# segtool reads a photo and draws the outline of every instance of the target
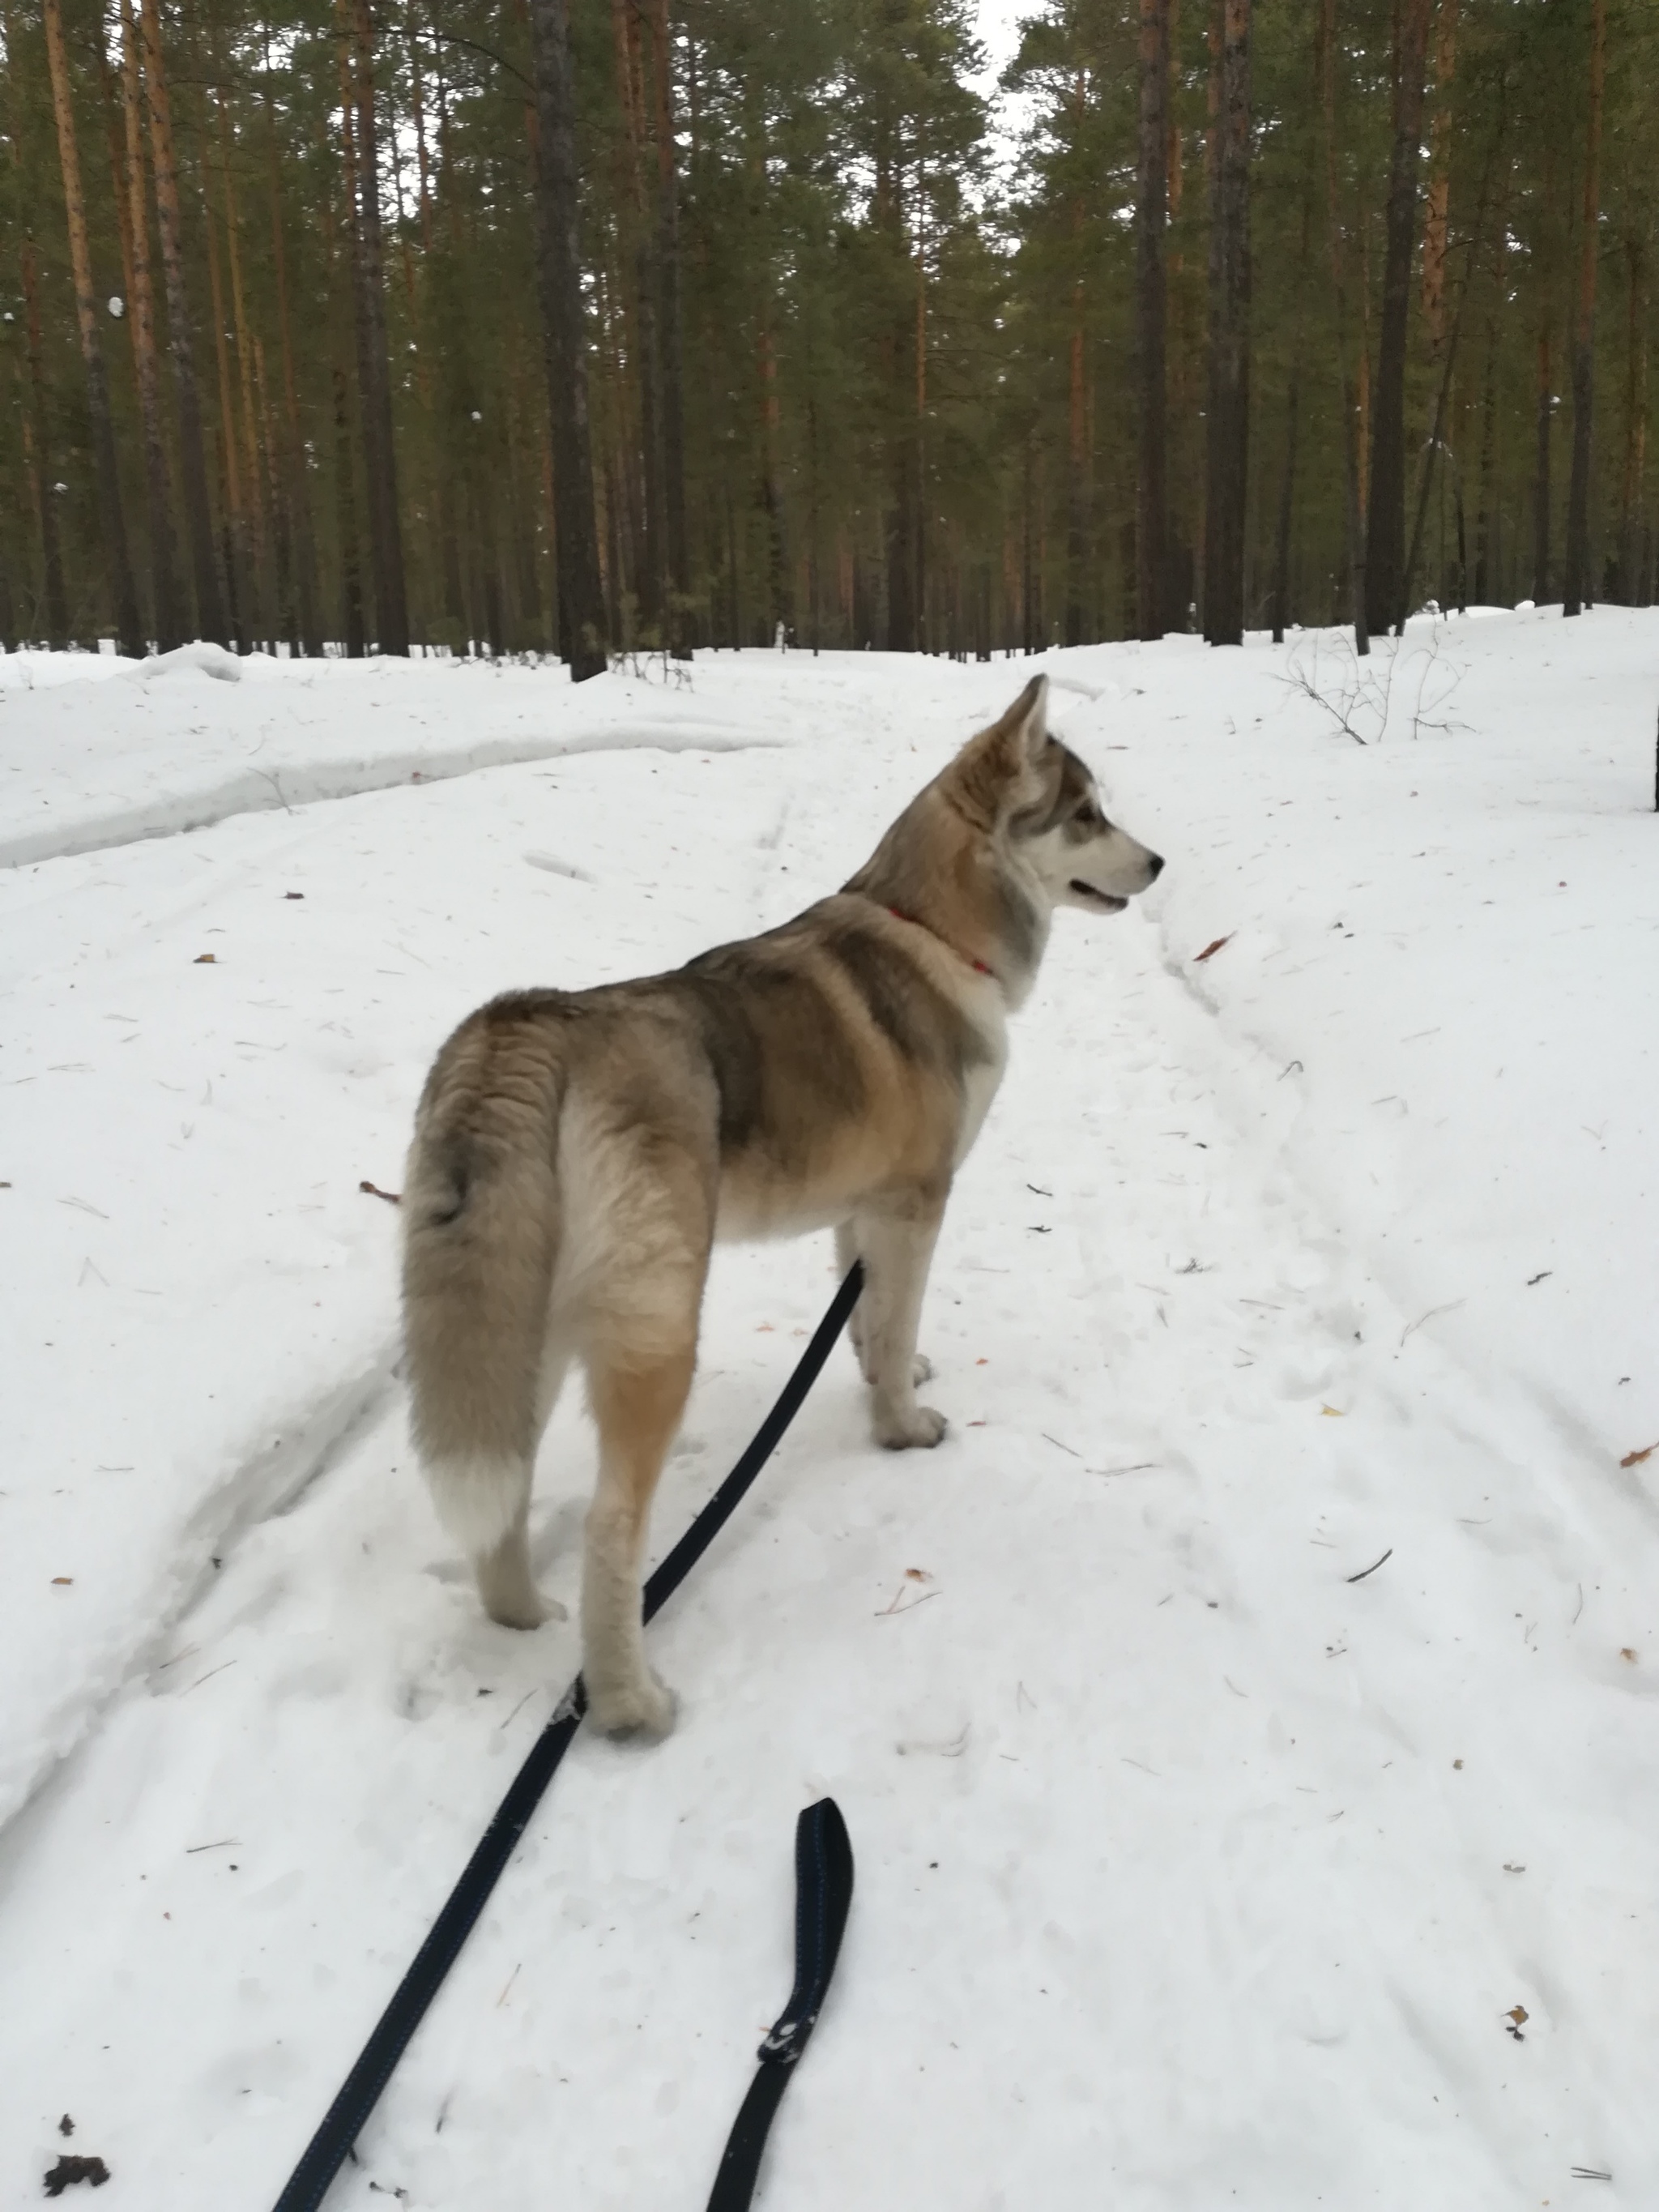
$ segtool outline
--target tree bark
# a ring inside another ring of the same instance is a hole
[[[1135,548],[1135,619],[1137,636],[1150,641],[1162,637],[1166,629],[1168,494],[1166,367],[1168,310],[1164,245],[1169,217],[1170,28],[1170,0],[1139,0],[1139,179],[1136,212],[1136,376],[1138,406],[1138,459]]]
[[[266,103],[267,141],[270,167],[271,234],[283,387],[283,493],[291,519],[297,599],[297,639],[305,654],[319,654],[323,643],[319,618],[315,540],[306,447],[301,431],[291,331],[287,255],[275,118],[268,94]]]
[[[378,651],[407,658],[410,637],[385,312],[384,265],[370,0],[342,0],[342,15],[349,9],[349,41],[341,49],[346,119],[356,126],[348,141],[355,158],[350,209],[357,331],[361,425],[364,447],[371,567],[374,574]]]
[[[1386,246],[1369,488],[1367,576],[1369,626],[1373,631],[1403,624],[1406,471],[1404,406],[1407,331],[1417,206],[1430,0],[1395,0],[1393,103],[1394,138],[1386,220]]]
[[[30,404],[24,419],[25,459],[32,479],[41,539],[44,591],[48,643],[62,647],[70,642],[70,623],[56,507],[51,446],[47,435],[46,396],[35,248],[33,237],[26,232],[21,255],[29,369]],[[8,26],[8,52],[14,51]]]
[[[1551,476],[1553,413],[1551,319],[1547,303],[1537,342],[1537,382],[1534,507],[1534,569],[1533,599],[1540,606],[1549,599],[1552,489]]]
[[[1317,68],[1320,79],[1326,173],[1328,241],[1332,277],[1338,370],[1340,391],[1345,504],[1351,611],[1357,658],[1369,656],[1370,639],[1367,610],[1364,515],[1361,477],[1363,447],[1353,379],[1349,365],[1346,264],[1336,167],[1335,70],[1336,0],[1322,0],[1317,31]]]
[[[1449,230],[1449,162],[1453,113],[1450,89],[1455,68],[1459,0],[1440,0],[1435,44],[1436,100],[1432,125],[1429,182],[1425,208],[1422,285],[1423,306],[1433,352],[1437,359],[1445,337],[1444,301],[1445,270]]]
[[[1490,604],[1497,591],[1492,556],[1494,534],[1493,495],[1497,404],[1497,331],[1495,319],[1489,319],[1483,384],[1480,459],[1480,501],[1478,517],[1474,593],[1477,605]]]
[[[650,0],[655,99],[655,131],[658,155],[657,254],[659,278],[658,331],[660,366],[660,416],[669,647],[675,658],[691,659],[690,583],[685,503],[684,381],[678,181],[672,74],[672,52],[666,0]]]
[[[337,361],[332,368],[336,449],[336,489],[340,574],[343,638],[348,659],[362,658],[367,648],[355,482],[355,457],[350,434],[348,379],[344,368]]]
[[[161,651],[172,650],[185,640],[185,618],[179,585],[170,474],[162,427],[145,185],[143,100],[138,34],[130,0],[121,0],[121,91],[125,136],[123,184],[127,212],[131,264],[129,310],[145,458],[152,583],[156,635]]]
[[[229,623],[236,650],[245,650],[248,642],[246,618],[249,566],[248,535],[243,500],[241,465],[234,419],[227,331],[227,319],[215,218],[211,204],[204,199],[204,210],[208,254],[210,306],[220,406],[220,454],[224,489],[222,529]]]
[[[538,94],[538,148],[537,185],[538,266],[554,468],[561,648],[576,682],[604,672],[607,664],[593,491],[581,282],[580,198],[574,145],[574,97],[565,0],[528,0]]]
[[[1249,170],[1250,145],[1249,70],[1252,0],[1214,0],[1212,28],[1214,110],[1211,173],[1210,308],[1204,598],[1204,635],[1212,645],[1242,645],[1243,634],[1245,516],[1248,480],[1250,265],[1249,224]]]
[[[647,638],[660,642],[666,579],[660,421],[660,361],[657,325],[659,284],[655,257],[656,229],[647,179],[646,61],[640,0],[611,0],[612,45],[623,129],[616,142],[614,207],[617,246],[617,303],[624,325],[622,351],[633,373],[618,378],[619,396],[631,380],[638,410],[638,442],[622,435],[638,471],[640,527],[637,535],[634,579],[641,628]],[[757,178],[763,169],[758,129],[748,159]]]
[[[1084,599],[1088,557],[1087,524],[1090,458],[1088,447],[1083,284],[1079,279],[1073,289],[1073,325],[1069,349],[1066,599],[1063,635],[1067,647],[1084,643],[1085,621]]]
[[[230,127],[228,106],[221,92],[217,99],[221,183],[223,198],[228,266],[240,398],[242,481],[247,492],[245,508],[246,560],[249,587],[248,611],[254,638],[268,641],[270,635],[268,563],[270,535],[264,495],[263,459],[255,399],[253,346],[246,312],[241,270],[240,225],[232,173]],[[234,405],[229,404],[230,434],[234,434]],[[223,66],[215,56],[216,72]]]
[[[193,325],[185,275],[179,202],[169,96],[161,41],[159,0],[142,0],[141,22],[143,76],[147,99],[159,232],[167,294],[168,334],[179,422],[179,463],[195,597],[198,635],[228,646],[230,636],[215,549],[198,387],[194,361]]]
[[[142,658],[145,645],[125,522],[106,369],[102,356],[68,65],[64,42],[59,0],[43,0],[42,8],[76,297],[78,332],[87,380],[88,403],[112,606],[120,650],[131,657]]]
[[[1600,159],[1605,76],[1607,0],[1592,0],[1587,140],[1582,209],[1578,294],[1572,365],[1574,428],[1568,499],[1564,615],[1577,617],[1594,596],[1589,538],[1589,504],[1594,374],[1594,335],[1600,206]]]
[[[1627,298],[1625,452],[1621,479],[1618,562],[1620,599],[1627,605],[1639,605],[1637,545],[1639,503],[1645,470],[1647,433],[1647,382],[1646,264],[1644,240],[1638,232],[1632,228],[1626,236]]]

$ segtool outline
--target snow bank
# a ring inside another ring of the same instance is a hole
[[[441,781],[489,767],[550,758],[586,750],[730,750],[781,741],[756,719],[714,721],[693,692],[610,677],[571,693],[561,668],[460,661],[283,661],[258,654],[239,658],[200,642],[137,663],[67,655],[75,672],[35,690],[0,696],[0,867],[67,856],[203,829],[237,814],[284,810],[411,782]],[[111,672],[130,678],[113,710],[102,689]]]

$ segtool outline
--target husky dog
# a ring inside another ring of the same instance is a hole
[[[641,1562],[653,1493],[692,1384],[702,1300],[712,1242],[836,1229],[839,1266],[863,1261],[864,1287],[850,1327],[879,1444],[893,1449],[939,1443],[945,1419],[915,1397],[930,1369],[915,1353],[923,1286],[953,1176],[976,1137],[1006,1064],[1007,1016],[1030,993],[1057,906],[1113,915],[1157,878],[1163,860],[1105,818],[1090,769],[1046,731],[1046,678],[1039,677],[910,804],[845,888],[767,934],[704,953],[673,973],[577,992],[541,988],[506,994],[468,1017],[441,1049],[421,1097],[404,1193],[404,1297],[414,1435],[441,1520],[471,1559],[484,1608],[498,1623],[533,1629],[550,1611],[533,1583],[526,1537],[535,1453],[571,1358],[582,1361],[600,1449],[597,1486],[586,1521],[581,1609],[588,1711],[601,1731],[662,1735],[672,1724],[675,1700],[647,1666],[641,1627]]]

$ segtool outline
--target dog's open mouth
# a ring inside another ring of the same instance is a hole
[[[1116,913],[1124,909],[1127,903],[1127,898],[1104,892],[1079,878],[1072,878],[1069,888],[1103,911]]]

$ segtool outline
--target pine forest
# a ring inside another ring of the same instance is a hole
[[[0,640],[166,649],[191,637],[293,653],[559,653],[580,680],[619,653],[789,643],[976,656],[1188,629],[1224,646],[1251,629],[1351,623],[1359,648],[1424,605],[1653,603],[1659,554],[1659,483],[1648,439],[1659,204],[1659,5],[1645,0],[1054,0],[1024,20],[998,87],[963,0],[1,0],[0,325],[9,398],[0,437]]]

